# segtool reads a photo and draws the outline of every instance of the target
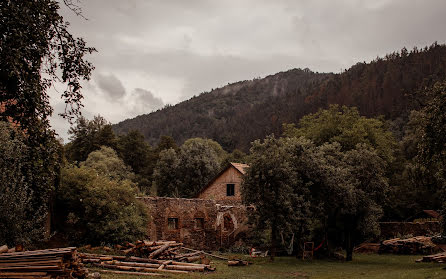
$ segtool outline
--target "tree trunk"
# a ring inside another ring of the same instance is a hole
[[[271,234],[271,249],[270,260],[273,261],[274,261],[274,257],[276,256],[276,246],[277,246],[276,242],[277,236],[276,238],[277,231],[275,222],[273,222],[271,229],[272,229]]]
[[[353,247],[352,231],[350,227],[348,226],[347,225],[346,234],[346,261],[352,261]]]

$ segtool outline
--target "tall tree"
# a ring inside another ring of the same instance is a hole
[[[2,35],[0,39],[0,103],[6,104],[6,109],[1,115],[1,119],[5,120],[9,117],[26,129],[31,134],[40,134],[39,128],[48,128],[48,118],[52,113],[47,92],[54,82],[63,82],[68,86],[61,96],[65,101],[68,107],[63,115],[71,118],[79,113],[82,97],[80,83],[82,79],[89,79],[93,68],[92,64],[84,59],[85,55],[94,52],[95,48],[87,47],[83,38],[75,38],[68,32],[68,24],[59,13],[59,2],[54,0],[9,0],[0,2],[0,29]]]
[[[120,135],[117,143],[118,153],[125,163],[130,166],[136,175],[135,180],[138,184],[141,190],[149,193],[151,186],[153,171],[157,161],[158,155],[146,141],[145,143],[144,137],[141,133],[135,130],[129,132],[125,135]]]
[[[34,174],[19,177],[26,182],[32,194],[32,203],[34,210],[48,206],[57,182],[60,164],[60,144],[56,141],[54,132],[50,129],[48,117],[53,113],[49,101],[48,89],[55,83],[61,82],[67,86],[61,97],[65,100],[66,109],[62,116],[71,119],[79,113],[82,98],[81,89],[81,81],[89,79],[94,66],[83,58],[96,50],[87,46],[82,38],[74,38],[68,31],[68,24],[59,13],[59,3],[55,0],[9,0],[0,2],[0,79],[0,120],[15,122],[17,129],[21,129],[27,134],[23,141],[28,150],[27,163],[23,166],[29,169],[25,172]]]
[[[117,150],[117,140],[111,127],[111,125],[106,119],[99,115],[92,120],[89,120],[83,117],[78,118],[76,121],[76,126],[71,127],[69,130],[70,138],[71,142],[66,145],[66,154],[68,159],[72,162],[78,162],[85,161],[90,153],[101,148],[101,146],[107,146]]]
[[[244,203],[248,205],[253,205],[256,209],[249,215],[250,222],[254,224],[256,230],[270,230],[271,234],[270,244],[271,248],[271,258],[274,259],[280,235],[286,234],[301,233],[296,238],[300,241],[303,234],[308,232],[308,226],[310,218],[308,188],[301,175],[301,169],[296,169],[293,160],[301,156],[305,149],[311,147],[311,143],[307,140],[300,139],[296,142],[289,139],[278,139],[273,136],[269,136],[262,142],[258,140],[252,143],[250,159],[250,167],[245,175],[242,187],[242,198]]]

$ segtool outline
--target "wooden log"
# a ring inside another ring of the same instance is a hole
[[[170,247],[171,243],[170,245],[169,243],[162,246],[162,247],[156,250],[149,255],[150,260],[151,259],[155,258],[163,252]]]
[[[129,253],[133,252],[134,248],[129,248],[122,251],[126,254],[130,254]]]
[[[0,255],[2,253],[6,253],[9,249],[7,245],[2,245],[4,246],[0,246]]]
[[[0,272],[0,275],[5,276],[12,276],[20,274],[20,275],[29,276],[46,276],[47,274],[47,272]]]
[[[203,272],[205,271],[205,267],[197,266],[179,265],[169,265],[165,266],[165,269],[171,270],[175,270],[192,271],[196,271]]]
[[[176,273],[181,273],[185,274],[189,272],[186,271],[176,270],[170,270],[162,269],[164,270],[159,270],[155,268],[134,267],[128,266],[112,265],[108,264],[92,264],[103,268],[115,269],[127,271],[133,271],[152,272],[157,272]]]
[[[249,265],[249,262],[240,260],[228,260],[228,266],[245,266]]]
[[[107,270],[103,269],[105,270],[99,270],[99,272],[104,273],[121,274],[131,275],[138,276],[165,276],[159,273],[140,272],[135,272],[123,271],[111,270]]]
[[[164,262],[159,266],[158,270],[159,269],[164,269],[164,267],[167,267],[165,266],[172,263],[172,260],[169,260]]]
[[[199,260],[203,257],[199,255],[197,256],[188,257],[186,258],[187,262],[191,263]]]
[[[110,264],[124,266],[140,267],[155,268],[159,268],[160,266],[160,264],[152,263],[141,263],[131,262],[113,261],[105,261],[104,264]]]
[[[24,251],[24,248],[22,244],[17,244],[15,247],[15,252],[20,252]]]
[[[191,251],[200,252],[203,254],[214,257],[215,258],[216,258],[227,261],[230,259],[224,257],[208,253],[206,253],[206,252],[193,249],[184,247],[181,248],[187,250]]]

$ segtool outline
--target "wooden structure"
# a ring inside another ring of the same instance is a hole
[[[245,164],[237,163],[230,163],[228,166],[209,182],[198,195],[197,198],[202,199],[218,200],[241,201],[241,197],[240,186],[244,175],[246,170],[249,166]]]
[[[314,249],[314,242],[304,242],[303,248],[303,252],[302,259],[313,259]]]

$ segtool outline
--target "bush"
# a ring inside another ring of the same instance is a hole
[[[148,219],[148,214],[146,208],[142,202],[136,199],[136,186],[129,180],[113,180],[103,175],[98,174],[94,169],[85,166],[77,167],[71,166],[63,169],[62,173],[61,186],[58,192],[57,199],[57,206],[60,210],[59,214],[64,218],[64,230],[70,236],[71,240],[78,244],[82,244],[86,243],[95,245],[100,244],[110,244],[121,243],[125,241],[134,241],[145,236]]]

